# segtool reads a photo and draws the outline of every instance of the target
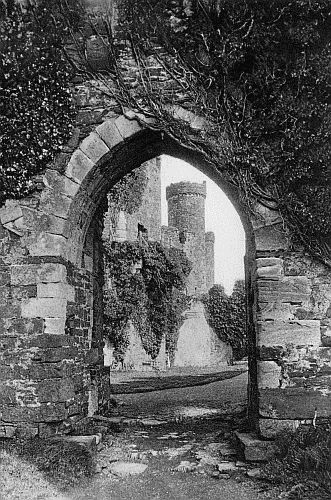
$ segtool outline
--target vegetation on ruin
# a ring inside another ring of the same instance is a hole
[[[221,340],[231,345],[235,359],[241,359],[247,355],[246,311],[246,303],[245,282],[239,279],[235,284],[231,295],[229,296],[226,294],[223,286],[217,284],[213,286],[203,298],[203,302],[207,313],[207,319],[210,326]]]
[[[63,145],[68,139],[74,117],[74,109],[70,84],[73,74],[72,70],[63,53],[63,43],[69,32],[68,26],[64,19],[68,19],[73,27],[77,24],[79,11],[76,0],[69,0],[67,9],[60,3],[49,0],[42,0],[35,6],[23,11],[11,1],[0,3],[0,176],[0,206],[7,198],[24,196],[36,188],[35,175],[41,173],[61,150]]]
[[[325,424],[311,425],[302,425],[295,432],[285,431],[278,435],[275,442],[277,451],[275,457],[263,467],[262,473],[262,477],[274,484],[280,484],[285,485],[290,492],[288,498],[307,500],[313,498],[317,498],[321,500],[330,498],[331,490],[331,426],[329,422]]]
[[[120,28],[131,43],[139,70],[140,85],[131,88],[124,78],[113,37],[110,20],[96,15],[89,17],[90,29],[83,29],[81,12],[74,0],[58,1],[42,0],[25,13],[1,6],[1,106],[0,113],[2,154],[0,176],[1,202],[8,197],[24,195],[34,187],[33,176],[42,171],[60,150],[69,132],[73,117],[72,103],[69,89],[71,73],[65,60],[64,39],[71,33],[80,56],[71,59],[76,75],[79,70],[102,83],[121,105],[154,117],[159,128],[183,144],[198,151],[219,170],[227,181],[238,187],[247,206],[253,211],[257,200],[268,208],[279,208],[295,249],[300,245],[329,264],[330,208],[331,199],[327,166],[330,153],[330,27],[331,9],[329,0],[272,0],[266,3],[255,0],[123,0],[121,14],[126,22]],[[87,33],[99,36],[109,57],[109,68],[98,72],[89,64],[83,66]],[[177,104],[188,107],[191,112],[205,118],[208,130],[193,129],[188,123],[174,116],[172,110]],[[158,63],[175,83],[166,90],[151,79],[150,64]]]
[[[273,0],[267,3],[256,0],[169,0],[162,2],[155,0],[131,0],[126,2],[122,12],[127,22],[127,35],[132,45],[140,72],[141,86],[134,92],[125,87],[118,71],[117,79],[120,88],[119,97],[129,106],[156,116],[162,129],[185,145],[199,151],[220,170],[228,181],[238,187],[247,205],[253,210],[257,200],[268,208],[278,208],[291,235],[295,246],[302,246],[329,263],[330,209],[331,196],[327,168],[330,156],[330,28],[331,8],[328,0]],[[208,132],[193,129],[182,120],[175,119],[170,105],[187,105],[192,112],[205,118],[209,128]],[[176,82],[178,87],[165,92],[150,80],[149,67],[153,57]]]
[[[141,242],[105,243],[105,267],[108,278],[108,286],[104,296],[105,308],[105,331],[108,335],[115,348],[115,359],[122,361],[129,344],[128,333],[128,324],[130,320],[140,335],[144,349],[154,360],[158,356],[163,337],[166,342],[166,349],[171,358],[176,347],[178,331],[182,321],[182,313],[188,306],[188,298],[183,292],[186,278],[191,270],[191,265],[184,253],[176,249],[166,249],[158,242],[139,241]]]
[[[116,183],[108,193],[107,197],[108,199],[108,215],[110,216],[111,224],[111,232],[117,227],[118,217],[120,212],[123,211],[129,214],[133,214],[138,210],[142,203],[143,198],[148,181],[148,174],[146,165],[142,165],[126,175]]]
[[[37,437],[29,437],[23,434],[18,436],[4,444],[5,453],[1,458],[11,473],[4,473],[4,483],[0,483],[4,489],[3,493],[7,492],[6,498],[10,498],[13,490],[20,495],[15,498],[28,498],[25,496],[32,493],[31,489],[35,488],[36,494],[40,494],[40,490],[45,490],[46,495],[52,493],[46,485],[50,483],[55,486],[57,490],[63,491],[70,487],[77,485],[84,479],[93,476],[95,469],[95,464],[90,452],[86,448],[75,442],[71,442],[42,439]],[[29,494],[25,491],[24,486],[30,486]],[[41,474],[33,474],[34,471],[40,471]],[[12,474],[14,484],[9,480]],[[2,472],[6,472],[5,468]]]

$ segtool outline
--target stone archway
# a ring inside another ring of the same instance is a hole
[[[160,131],[146,128],[133,113],[125,115],[114,116],[97,125],[70,155],[69,161],[46,170],[40,191],[27,199],[7,202],[0,212],[1,264],[1,340],[3,348],[2,405],[0,424],[4,434],[10,435],[16,426],[24,424],[31,432],[46,435],[81,418],[95,402],[95,386],[99,391],[99,399],[107,398],[107,383],[102,378],[100,338],[93,336],[93,253],[83,252],[88,230],[99,209],[100,201],[111,187],[125,174],[146,161],[161,154],[167,154],[184,159],[204,172],[224,190],[240,214],[247,236],[246,275],[248,306],[248,328],[250,340],[249,395],[249,408],[254,425],[258,425],[263,436],[270,437],[283,426],[292,427],[300,420],[312,420],[316,407],[318,416],[329,415],[327,392],[331,350],[323,346],[320,327],[328,306],[327,285],[329,277],[322,266],[295,252],[291,252],[279,212],[262,206],[255,207],[259,217],[251,217],[241,203],[237,192],[198,154],[181,146]],[[320,305],[312,309],[311,305],[318,295]]]

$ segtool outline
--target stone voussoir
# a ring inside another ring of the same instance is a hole
[[[67,167],[65,174],[67,177],[73,179],[77,184],[81,184],[81,183],[85,177],[96,164],[89,158],[78,148],[72,155]]]
[[[123,138],[115,124],[115,119],[108,119],[100,125],[96,127],[96,133],[100,136],[103,141],[110,149],[123,141]]]
[[[110,152],[109,148],[106,144],[96,132],[92,132],[83,140],[79,147],[82,152],[95,164],[105,155]]]
[[[3,225],[16,220],[22,217],[22,210],[19,204],[19,202],[11,200],[9,200],[4,207],[0,208],[0,220]]]
[[[133,119],[129,119],[127,118],[123,115],[122,115],[115,119],[114,123],[116,126],[122,138],[125,139],[143,130],[142,126],[137,120]]]

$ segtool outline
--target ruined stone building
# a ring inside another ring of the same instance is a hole
[[[116,241],[135,241],[139,238],[139,234],[143,234],[149,241],[160,241],[165,248],[174,247],[183,251],[192,263],[192,270],[188,279],[186,291],[188,295],[197,295],[206,292],[214,283],[214,233],[205,231],[205,213],[206,183],[179,182],[166,187],[166,196],[168,204],[168,226],[161,226],[161,169],[160,158],[156,158],[144,164],[140,168],[146,169],[148,181],[140,206],[133,214],[126,212],[120,212],[117,219],[115,228],[111,228],[111,208],[106,216],[105,221],[104,237]]]
[[[11,437],[19,427],[42,437],[73,428],[82,417],[105,410],[112,395],[109,374],[103,364],[102,293],[100,282],[102,255],[100,246],[103,210],[102,201],[118,180],[145,162],[164,154],[185,160],[211,178],[227,195],[240,215],[246,234],[247,334],[249,345],[248,409],[250,425],[268,440],[283,429],[293,429],[301,422],[330,417],[331,343],[331,269],[315,256],[307,253],[294,237],[293,228],[284,226],[284,220],[277,204],[254,200],[254,207],[248,204],[241,187],[231,184],[224,173],[228,164],[228,135],[220,130],[217,141],[224,146],[218,169],[199,151],[192,149],[188,135],[180,140],[170,135],[157,117],[139,112],[134,106],[124,107],[116,98],[118,90],[113,79],[105,77],[97,84],[88,71],[73,81],[72,90],[77,112],[71,136],[59,153],[38,178],[38,189],[21,199],[8,199],[0,208],[0,436]],[[184,120],[188,128],[199,132],[208,139],[210,128],[206,119],[194,112],[194,104],[181,81],[174,78],[160,62],[162,47],[156,46],[146,57],[146,64],[156,93],[162,95],[164,105],[175,121]],[[113,15],[112,38],[117,66],[133,100],[139,97],[145,83],[130,43],[123,31],[120,10]],[[90,65],[99,66],[107,57],[88,50],[96,41],[104,51],[107,47],[107,32],[97,37],[88,29],[79,29],[79,48],[73,43],[71,48],[77,56],[86,52]],[[90,9],[94,6],[102,17],[115,2],[85,0],[84,4]],[[212,276],[206,271],[206,283]],[[185,228],[178,228],[178,237]],[[188,233],[184,244],[188,245]]]
[[[161,226],[161,167],[160,158],[155,158],[139,167],[146,170],[147,184],[139,208],[133,213],[121,211],[116,218],[116,224],[113,228],[111,202],[109,198],[109,209],[105,219],[104,238],[114,241],[135,241],[141,237],[154,241],[160,241],[165,248],[176,248],[183,251],[192,263],[192,270],[187,280],[186,293],[195,298],[191,309],[184,314],[184,323],[180,329],[174,366],[205,366],[226,361],[231,357],[231,348],[219,340],[206,321],[203,304],[197,298],[214,285],[214,232],[205,232],[205,213],[206,183],[180,182],[166,187],[166,197],[168,204],[168,226]],[[160,352],[156,360],[152,360],[144,350],[138,333],[130,321],[129,330],[130,344],[125,356],[124,368],[143,370],[153,367],[165,369],[167,365],[167,355],[164,341],[161,346]],[[110,366],[114,366],[111,345],[106,341],[105,356],[105,363]]]

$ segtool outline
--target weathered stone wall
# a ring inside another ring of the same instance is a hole
[[[127,227],[127,238],[129,241],[133,241],[137,240],[138,234],[138,224],[140,224],[146,228],[148,233],[148,239],[151,241],[161,241],[161,176],[160,171],[161,169],[160,158],[155,158],[144,164],[148,176],[148,180],[141,204],[137,211],[131,215],[126,213]]]
[[[39,180],[38,189],[24,200],[8,200],[0,210],[0,329],[1,361],[0,430],[3,435],[10,435],[18,425],[41,435],[69,426],[71,422],[87,413],[89,402],[95,401],[96,385],[104,403],[108,389],[99,364],[99,349],[94,347],[92,310],[93,298],[93,257],[86,250],[86,236],[102,199],[119,178],[144,162],[161,154],[168,154],[185,159],[211,177],[227,193],[239,212],[245,227],[247,240],[246,271],[248,306],[249,364],[249,414],[259,425],[262,435],[271,436],[283,426],[293,427],[297,421],[330,415],[331,348],[330,343],[330,270],[289,245],[290,235],[286,233],[278,211],[257,204],[254,217],[241,202],[239,194],[198,154],[181,146],[156,129],[150,121],[130,110],[121,111],[115,100],[102,90],[102,84],[77,78],[74,89],[78,110],[75,127],[69,142]],[[164,89],[163,96],[172,96],[178,90],[178,105],[175,111],[199,128],[204,124],[179,106],[187,98],[152,57],[149,62],[154,84]],[[139,73],[128,44],[119,42],[120,62],[128,83],[134,88],[139,84]]]
[[[259,303],[258,343],[258,375],[260,416],[269,420],[260,420],[261,433],[269,438],[278,430],[280,425],[293,427],[293,420],[311,420],[315,417],[325,417],[330,414],[331,356],[329,338],[326,333],[329,323],[331,291],[330,286],[330,272],[321,264],[314,262],[303,254],[286,252],[276,257],[262,257],[257,260],[257,279]]]
[[[205,316],[205,312],[203,304],[199,301],[194,301],[189,310],[184,313],[184,322],[179,331],[177,346],[174,359],[174,366],[186,367],[191,366],[197,367],[216,366],[221,364],[230,362],[232,358],[232,350],[230,346],[220,340],[209,326]]]
[[[206,277],[206,287],[208,291],[214,284],[215,282],[215,254],[214,249],[215,237],[214,233],[209,231],[205,235],[205,255]]]

